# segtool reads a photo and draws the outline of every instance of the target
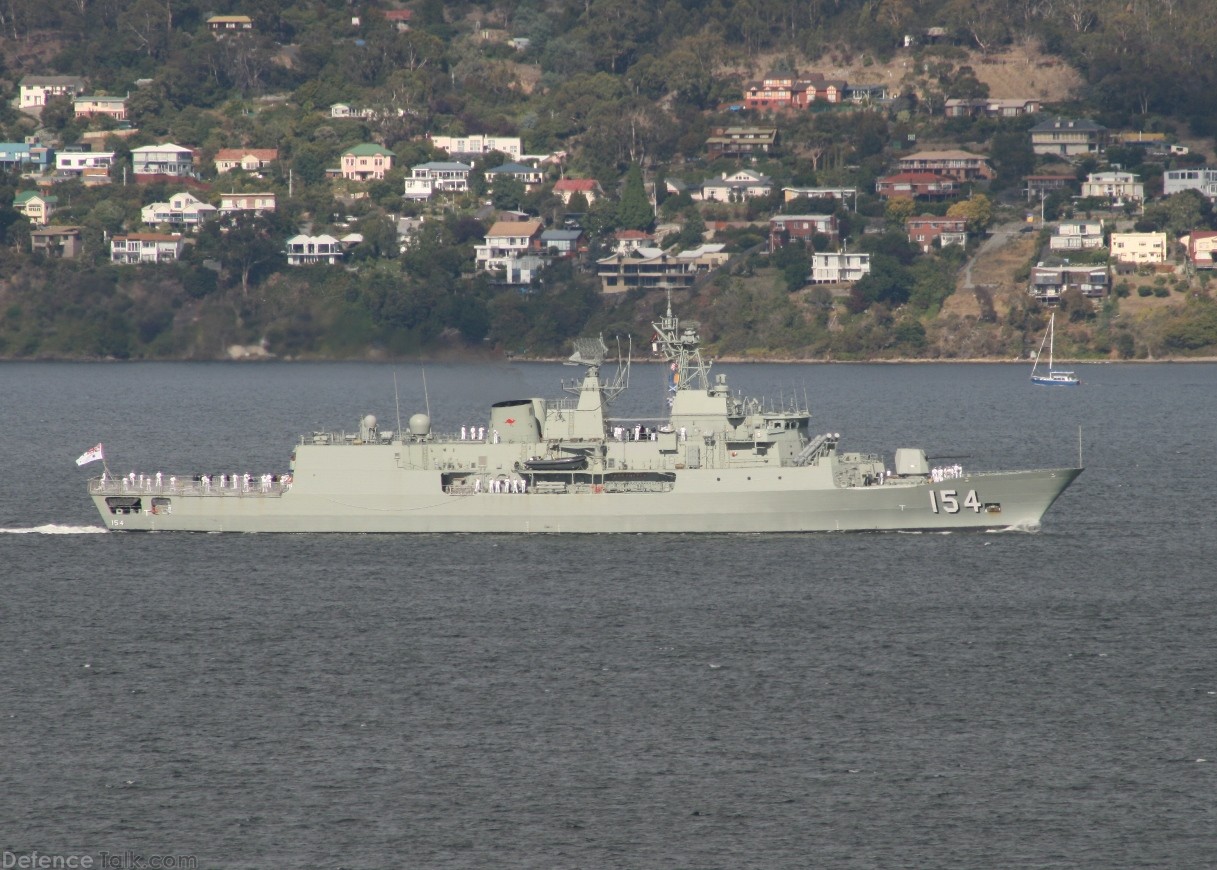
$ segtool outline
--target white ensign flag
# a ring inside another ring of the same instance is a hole
[[[103,445],[99,443],[88,450],[79,457],[76,461],[77,466],[82,466],[100,460],[104,459],[103,450]]]

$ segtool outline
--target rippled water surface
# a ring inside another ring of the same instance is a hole
[[[1080,389],[1031,388],[1023,366],[724,366],[745,392],[810,399],[814,430],[841,432],[843,448],[882,451],[913,445],[970,469],[1073,464],[1080,444],[1087,469],[1034,533],[699,536],[428,536],[122,535],[103,532],[73,459],[102,440],[113,471],[282,470],[300,432],[353,426],[368,411],[396,429],[392,367],[372,365],[0,364],[4,469],[0,497],[0,846],[15,855],[191,855],[201,867],[1194,868],[1217,866],[1217,685],[1213,454],[1217,365],[1082,366]],[[490,401],[556,393],[557,379],[579,373],[557,365],[474,366],[428,366],[426,397],[417,365],[397,367],[402,418],[429,405],[438,430],[483,423]],[[637,365],[620,413],[645,416],[662,410],[662,370]]]

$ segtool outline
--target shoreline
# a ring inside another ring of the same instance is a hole
[[[0,357],[0,364],[45,363],[83,363],[112,364],[135,363],[229,363],[238,365],[285,363],[386,363],[391,364],[414,363],[434,364],[563,363],[569,359],[565,356],[539,357],[484,353],[457,354],[447,353],[428,358],[390,358],[376,353],[361,357],[332,358],[314,357],[280,357],[269,354],[242,357],[222,356],[209,358],[179,357],[135,359],[121,359],[110,357],[44,357],[18,358]],[[943,358],[837,359],[706,355],[707,360],[714,363],[735,365],[760,364],[795,365],[977,365],[1031,365],[1033,359],[989,358]],[[1058,365],[1081,366],[1145,364],[1217,364],[1217,356],[1163,357],[1145,359],[1056,359]],[[663,362],[649,358],[633,359],[634,364],[649,364]]]

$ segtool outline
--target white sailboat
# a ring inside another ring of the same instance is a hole
[[[1055,370],[1053,360],[1054,326],[1055,311],[1050,317],[1048,329],[1037,353],[1031,376],[1031,382],[1036,385],[1057,386],[1076,386],[1081,382],[1073,371]],[[1047,374],[1037,374],[1037,368],[1042,357],[1045,343],[1047,344],[1049,358],[1047,370]]]

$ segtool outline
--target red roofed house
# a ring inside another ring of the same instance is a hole
[[[386,21],[395,26],[398,31],[404,31],[409,29],[413,13],[412,9],[392,9],[383,11],[383,16]]]
[[[214,162],[218,173],[222,173],[237,169],[252,172],[265,168],[278,159],[278,149],[227,148],[219,150],[216,154]]]
[[[840,103],[847,83],[842,80],[827,80],[822,73],[810,73],[804,78],[797,78],[792,75],[772,74],[761,81],[748,84],[744,92],[744,105],[747,109],[765,111],[793,109],[805,109],[816,101]]]
[[[928,172],[904,172],[880,178],[876,182],[876,193],[883,198],[899,197],[933,199],[943,199],[958,193],[958,182],[951,178]]]
[[[569,204],[572,197],[577,193],[582,194],[589,205],[603,196],[603,191],[596,179],[571,179],[563,178],[554,183],[554,194],[560,197],[564,204]]]
[[[638,249],[652,246],[655,238],[652,234],[639,230],[628,229],[618,231],[615,235],[615,252],[619,254],[626,254]]]

